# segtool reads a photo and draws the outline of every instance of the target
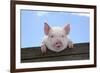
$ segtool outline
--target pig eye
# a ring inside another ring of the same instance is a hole
[[[52,35],[49,37],[53,38],[55,36]]]
[[[64,35],[60,36],[63,37],[64,37]]]

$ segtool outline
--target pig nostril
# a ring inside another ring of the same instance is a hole
[[[56,42],[56,44],[61,44],[61,42]]]
[[[58,44],[57,42],[56,44]]]

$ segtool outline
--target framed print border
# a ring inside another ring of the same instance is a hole
[[[10,11],[11,14],[10,13],[11,16],[11,22],[10,20],[11,24],[11,28],[10,26],[11,30],[10,29],[11,34],[11,38],[10,36],[11,42],[10,41],[11,46],[10,44],[11,48],[11,58],[10,65],[11,63],[10,68],[11,73],[16,72],[20,72],[35,71],[50,70],[65,69],[70,69],[79,68],[83,68],[96,67],[96,15],[97,17],[96,12],[96,6],[92,5],[83,5],[73,4],[69,4],[55,3],[40,2],[28,1],[15,1],[11,0],[11,8],[10,6],[11,10],[11,13]],[[76,8],[80,8],[93,9],[94,11],[94,16],[93,14],[94,18],[94,24],[93,22],[94,26],[94,48],[93,46],[94,50],[94,64],[82,65],[68,66],[59,66],[55,67],[57,66],[53,67],[45,67],[41,68],[43,67],[39,68],[29,68],[17,69],[16,66],[16,6],[17,4],[22,5],[34,5],[39,6],[37,5],[41,6],[45,6],[58,7],[65,7]]]

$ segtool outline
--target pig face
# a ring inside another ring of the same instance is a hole
[[[66,48],[68,43],[67,36],[70,30],[70,25],[69,24],[64,26],[63,28],[59,27],[55,27],[51,28],[46,22],[45,24],[44,30],[46,37],[47,35],[46,45],[48,48],[49,49],[56,52],[59,52],[65,49]]]

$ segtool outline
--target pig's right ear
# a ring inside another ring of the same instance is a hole
[[[70,24],[68,24],[64,26],[64,31],[65,29],[66,34],[69,34],[70,30]]]
[[[50,28],[51,29],[49,25],[47,25],[49,24],[45,22],[44,25],[44,29],[45,35],[48,35],[49,33]]]

